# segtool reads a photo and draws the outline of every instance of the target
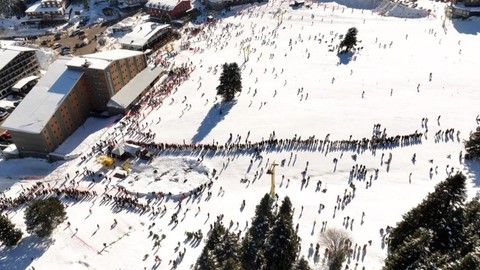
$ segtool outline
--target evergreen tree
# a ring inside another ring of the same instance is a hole
[[[218,264],[214,255],[213,256],[213,252],[205,247],[204,248],[201,254],[196,263],[194,269],[199,270],[214,270],[218,269]]]
[[[466,151],[467,153],[465,157],[465,158],[470,159],[480,159],[480,127],[479,125],[474,132],[472,132],[468,140],[464,142]]]
[[[357,37],[358,32],[357,28],[353,27],[351,28],[349,28],[344,38],[341,42],[338,49],[340,53],[349,51],[354,48],[355,45],[356,47],[357,39],[356,35]]]
[[[385,262],[384,270],[389,270],[402,269],[409,270],[422,269],[422,266],[425,265],[425,261],[427,257],[428,248],[433,237],[432,232],[424,228],[420,228],[411,235],[407,237],[402,245],[395,252],[388,256]]]
[[[220,77],[220,83],[217,87],[217,95],[222,96],[223,100],[228,102],[234,99],[236,93],[238,93],[242,91],[241,73],[240,69],[236,63],[231,63],[229,64],[225,63],[222,67],[222,73]]]
[[[225,270],[243,270],[243,269],[241,265],[240,261],[236,260],[232,258],[229,258],[228,260],[223,263],[223,265],[222,269]]]
[[[430,193],[419,205],[408,212],[393,230],[389,237],[389,255],[386,260],[384,270],[395,269],[430,269],[431,264],[441,268],[450,265],[475,250],[478,243],[477,237],[478,233],[476,226],[469,225],[469,222],[475,222],[479,220],[480,205],[473,203],[467,204],[467,211],[463,205],[466,198],[466,177],[460,173],[448,178],[436,186],[434,192]],[[466,259],[465,263],[470,262]]]
[[[293,214],[291,200],[286,196],[281,205],[274,224],[268,236],[268,243],[265,252],[265,257],[267,262],[266,267],[267,270],[290,270],[292,269],[296,259],[299,245],[297,236],[293,227],[292,218]]]
[[[37,200],[32,202],[27,208],[25,212],[25,221],[27,228],[27,232],[34,234],[40,237],[50,236],[53,231],[56,227],[58,225],[64,221],[66,217],[66,213],[62,204],[58,198],[54,197],[51,197],[44,200]]]
[[[228,232],[222,224],[217,221],[210,232],[205,246],[200,256],[197,260],[195,267],[195,269],[200,270],[233,269],[241,269],[239,240],[236,234]]]
[[[454,247],[462,242],[463,228],[463,214],[462,205],[466,198],[465,176],[461,174],[456,174],[437,185],[434,192],[429,194],[422,202],[422,203],[404,215],[403,219],[392,232],[389,238],[389,248],[391,252],[395,252],[396,248],[402,244],[408,236],[413,234],[419,228],[434,229],[433,242],[433,252],[438,249],[446,251],[450,250]],[[449,237],[454,234],[457,237]]]
[[[350,236],[345,231],[337,229],[329,229],[321,234],[320,241],[322,245],[327,247],[329,251],[328,264],[329,270],[340,270],[346,258],[348,250],[348,247],[351,242]]]
[[[299,260],[298,261],[295,266],[294,270],[312,270],[308,263],[302,255],[302,258]]]
[[[236,266],[240,266],[240,252],[239,241],[237,235],[226,230],[222,240],[215,248],[215,254],[218,261],[222,265],[226,266],[228,260],[228,264],[232,267]]]
[[[466,255],[466,256],[459,260],[454,262],[453,265],[449,266],[449,270],[455,270],[476,269],[480,269],[480,254],[477,250],[476,252],[472,252]]]
[[[161,15],[161,19],[163,23],[167,24],[171,24],[172,22],[172,20],[170,16],[167,12],[165,12]]]
[[[22,238],[22,234],[21,230],[15,228],[14,224],[6,217],[2,215],[0,215],[0,242],[1,242],[6,246],[13,246],[17,244],[20,240]]]
[[[255,215],[252,221],[251,226],[247,232],[242,242],[242,255],[241,260],[243,268],[247,270],[255,270],[262,269],[266,262],[264,256],[266,236],[269,232],[274,220],[274,216],[272,212],[272,208],[273,200],[269,194],[265,194],[265,195],[257,206],[255,211]]]

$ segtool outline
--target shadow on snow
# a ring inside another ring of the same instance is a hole
[[[197,132],[191,139],[193,143],[197,143],[202,141],[216,126],[220,121],[222,121],[236,103],[236,101],[230,101],[232,102],[221,103],[217,103],[213,105],[207,114],[197,130]]]
[[[452,21],[453,27],[458,33],[476,35],[478,35],[480,31],[480,20],[474,19],[465,20],[457,19],[453,19]]]
[[[29,265],[33,263],[35,259],[41,257],[46,250],[54,243],[54,240],[47,238],[46,239],[37,237],[38,236],[29,235],[21,240],[17,246],[11,248],[7,248],[4,246],[0,253],[0,269],[18,270],[22,270],[27,269]]]
[[[339,58],[339,63],[342,64],[346,65],[352,60],[354,53],[350,51],[346,51],[348,52],[343,52],[337,53],[337,57]]]

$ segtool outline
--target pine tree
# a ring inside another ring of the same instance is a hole
[[[299,245],[297,236],[294,230],[292,220],[293,213],[292,209],[292,205],[289,197],[285,197],[281,205],[274,224],[268,236],[268,243],[265,252],[265,257],[267,262],[266,269],[269,270],[290,270],[292,269],[296,259]]]
[[[229,102],[227,101],[232,101],[235,97],[236,93],[238,93],[242,91],[241,73],[240,69],[236,63],[231,63],[229,64],[225,63],[222,67],[222,73],[220,77],[220,83],[217,87],[217,95],[222,96],[223,100]]]
[[[355,45],[356,47],[357,39],[356,35],[357,37],[358,32],[357,28],[354,27],[350,28],[349,28],[344,38],[341,42],[338,49],[340,53],[345,52],[347,52],[354,48]]]
[[[195,265],[194,269],[199,270],[214,270],[218,269],[218,264],[214,255],[213,256],[213,251],[210,250],[205,247],[202,251],[202,252]]]
[[[240,252],[239,241],[237,235],[228,231],[226,231],[221,241],[215,248],[215,254],[218,261],[222,265],[226,266],[227,262],[232,267],[236,266],[240,266]]]
[[[422,266],[425,265],[425,262],[428,256],[428,250],[431,241],[433,237],[433,232],[428,230],[424,228],[418,228],[412,235],[407,237],[404,242],[395,252],[390,254],[385,261],[385,265],[382,270],[409,269],[413,270],[416,269],[423,269]]]
[[[470,159],[480,159],[480,127],[479,125],[474,132],[472,132],[468,140],[464,142],[466,151],[467,154],[466,154],[465,158]]]
[[[220,222],[215,222],[208,236],[207,242],[200,256],[197,260],[195,267],[196,270],[205,270],[228,269],[241,269],[240,258],[240,250],[238,238],[236,234],[228,232],[224,226]]]
[[[20,240],[22,238],[22,234],[21,230],[15,228],[14,224],[6,217],[2,215],[0,215],[0,242],[1,242],[6,246],[13,246],[17,244]]]
[[[440,268],[447,266],[474,250],[478,243],[475,237],[475,228],[467,223],[477,221],[480,217],[476,217],[480,211],[480,207],[474,203],[468,204],[471,210],[470,214],[465,210],[464,203],[466,196],[465,175],[457,174],[448,178],[436,186],[434,192],[430,193],[419,205],[408,212],[393,230],[389,237],[389,255],[386,260],[384,270],[395,269],[429,269],[430,264]]]
[[[302,258],[299,260],[298,261],[295,266],[294,270],[312,270],[308,263],[302,255]]]
[[[247,270],[255,270],[262,269],[266,262],[264,256],[266,236],[269,232],[274,221],[274,216],[272,212],[272,208],[273,200],[269,194],[265,194],[256,208],[254,217],[252,223],[243,240],[242,245],[242,257],[241,259],[243,268]]]
[[[396,248],[400,246],[408,236],[413,234],[418,228],[422,227],[427,229],[432,228],[436,231],[432,240],[434,251],[438,249],[447,251],[451,249],[462,242],[463,228],[463,212],[462,207],[466,197],[466,188],[465,184],[466,178],[463,174],[457,174],[448,178],[437,185],[434,192],[430,193],[422,203],[404,215],[403,219],[392,232],[389,238],[389,248],[391,252],[395,252]],[[450,237],[454,235],[457,237]]]
[[[50,236],[53,231],[56,227],[58,225],[64,221],[66,217],[66,213],[62,204],[58,198],[54,197],[51,197],[44,200],[37,200],[32,202],[27,208],[25,212],[25,221],[27,228],[27,232],[34,234],[40,237]]]
[[[165,12],[161,15],[161,19],[163,23],[167,24],[171,24],[172,22],[171,16],[166,12]]]

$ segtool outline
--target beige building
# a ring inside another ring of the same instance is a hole
[[[16,146],[20,156],[46,157],[70,136],[86,119],[92,110],[105,110],[109,99],[146,67],[146,59],[144,54],[140,52],[123,50],[116,50],[72,58],[64,57],[54,62],[46,73],[3,124],[2,127],[10,132],[13,142]]]
[[[0,99],[8,95],[11,91],[12,86],[25,77],[32,75],[39,75],[39,63],[34,49],[24,47],[12,46],[5,46],[0,49]]]
[[[92,102],[92,110],[105,110],[107,104],[111,97],[115,95],[119,91],[134,77],[139,73],[147,66],[146,57],[142,52],[127,50],[113,50],[86,55],[72,59],[68,64],[69,68],[76,70],[83,70],[88,78],[87,83]]]
[[[25,12],[29,19],[30,20],[37,21],[44,20],[42,21],[62,20],[66,20],[65,15],[65,10],[66,0],[42,0],[37,2],[28,8]]]

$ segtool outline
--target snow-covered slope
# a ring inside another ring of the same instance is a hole
[[[225,223],[234,222],[232,229],[245,231],[262,196],[270,190],[270,178],[265,173],[271,163],[285,161],[284,166],[276,166],[276,190],[279,197],[290,196],[295,207],[294,224],[298,223],[302,246],[301,254],[306,256],[312,266],[321,267],[322,260],[314,261],[309,249],[318,241],[321,225],[343,228],[351,233],[355,243],[362,246],[370,241],[365,258],[351,258],[350,265],[380,270],[387,248],[382,244],[379,230],[400,220],[402,214],[420,202],[427,193],[453,169],[465,172],[471,181],[468,189],[473,197],[477,189],[476,177],[478,166],[467,166],[460,156],[464,140],[477,124],[480,77],[475,74],[479,60],[477,36],[462,32],[473,22],[448,22],[442,27],[443,19],[440,15],[417,19],[384,17],[367,10],[346,8],[333,3],[314,3],[311,9],[305,7],[293,10],[286,3],[274,2],[267,5],[239,8],[240,14],[227,14],[227,18],[204,28],[200,34],[189,39],[192,49],[181,51],[172,59],[177,67],[184,63],[194,70],[188,79],[163,100],[163,106],[143,107],[140,118],[132,122],[133,131],[156,133],[155,143],[179,143],[225,144],[232,133],[232,140],[258,142],[268,139],[274,131],[276,138],[308,138],[315,135],[315,139],[334,141],[368,139],[375,133],[384,133],[388,136],[422,134],[420,142],[357,151],[320,147],[278,148],[260,153],[264,159],[255,159],[252,151],[223,151],[201,155],[198,151],[171,150],[159,158],[177,158],[195,161],[200,160],[207,170],[217,169],[219,179],[213,180],[210,200],[204,193],[200,198],[186,197],[180,209],[175,199],[154,199],[149,203],[155,212],[166,210],[166,214],[119,209],[100,195],[105,191],[110,195],[123,194],[116,179],[103,178],[110,171],[97,165],[95,155],[65,163],[46,178],[48,184],[98,192],[99,197],[92,196],[81,201],[67,201],[69,228],[65,222],[56,229],[50,241],[41,241],[27,234],[18,247],[11,249],[0,247],[0,269],[24,269],[33,266],[37,269],[150,269],[171,269],[170,260],[179,260],[178,269],[191,269],[203,246],[185,242],[185,232],[202,230],[205,236],[215,217],[223,213]],[[215,95],[222,63],[235,61],[241,65],[243,89],[235,104],[218,105]],[[100,137],[105,140],[131,140],[152,142],[140,134],[118,129],[118,124],[103,128],[77,148],[86,156]],[[359,49],[350,59],[340,59],[336,54],[335,47],[349,27],[358,27]],[[351,168],[363,165],[367,170],[365,179],[354,179],[356,197],[343,209],[335,211],[337,197],[353,191],[348,184]],[[8,216],[24,230],[23,207],[7,211]],[[12,161],[2,161],[2,176],[14,177],[22,174],[13,170]],[[7,192],[5,196],[18,196],[22,189],[32,185],[32,181],[22,181]],[[140,188],[148,190],[148,171],[144,175],[134,159],[133,172],[139,176],[137,182],[147,179]],[[45,168],[46,162],[23,160],[24,174],[33,174],[32,165]],[[154,247],[149,231],[166,237],[158,249]],[[443,4],[421,1],[419,5],[432,10],[443,10]],[[180,166],[166,162],[157,173],[167,172],[164,165],[178,171]],[[178,259],[177,243],[187,251],[183,260]],[[244,62],[243,48],[250,45],[249,61]],[[82,174],[84,168],[95,171],[95,177]],[[179,224],[172,223],[170,217],[178,212]],[[274,15],[280,6],[284,11],[281,19]],[[302,187],[302,171],[310,180]],[[159,255],[163,261],[156,266],[154,255]],[[138,202],[146,204],[146,197],[140,197]],[[355,220],[345,225],[345,217]],[[242,200],[246,200],[245,208],[241,209]],[[320,203],[326,208],[319,212]],[[65,181],[67,172],[71,178]]]

